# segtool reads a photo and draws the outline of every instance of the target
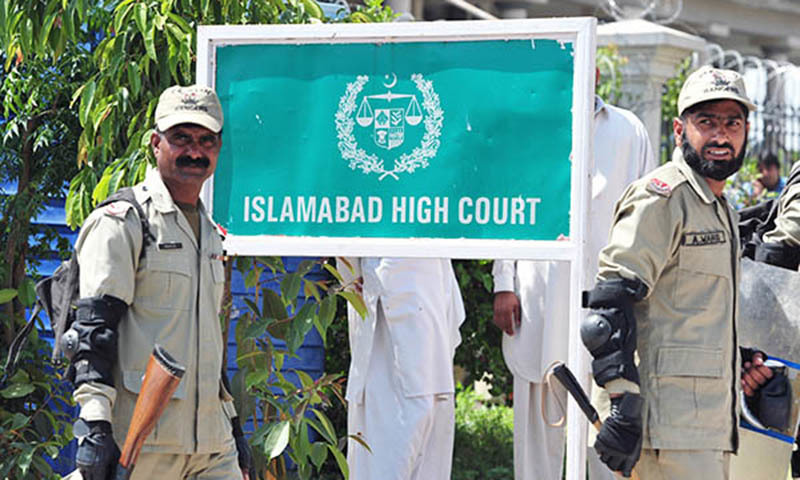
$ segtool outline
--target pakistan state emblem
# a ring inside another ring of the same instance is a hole
[[[355,81],[347,84],[345,93],[340,99],[335,118],[339,149],[344,160],[348,161],[351,169],[360,169],[364,174],[377,173],[381,181],[387,175],[399,180],[399,174],[405,172],[411,174],[417,169],[427,167],[438,151],[443,118],[438,95],[434,91],[432,81],[427,80],[420,74],[413,74],[410,78],[416,88],[416,92],[394,91],[399,80],[395,74],[386,75],[382,86],[387,89],[381,93],[361,95],[364,87],[371,79],[365,75],[358,76]],[[366,133],[373,140],[366,148],[359,145],[356,134],[364,138]],[[407,138],[420,137],[419,144],[409,151]],[[386,167],[387,162],[393,166]]]

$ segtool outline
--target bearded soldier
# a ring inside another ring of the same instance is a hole
[[[611,412],[598,435],[594,446],[604,463],[628,477],[636,463],[641,478],[722,480],[729,478],[730,455],[738,449],[738,399],[740,388],[749,396],[773,373],[763,365],[764,353],[738,348],[737,332],[739,261],[738,215],[722,193],[726,178],[740,169],[746,148],[748,110],[756,109],[746,95],[744,81],[737,72],[704,67],[688,77],[678,98],[679,117],[672,122],[676,145],[672,160],[629,186],[617,204],[608,244],[601,252],[596,286],[583,299],[592,311],[581,328],[582,340],[593,356],[592,371],[596,382],[611,395]],[[633,359],[636,351],[639,357],[638,366]]]

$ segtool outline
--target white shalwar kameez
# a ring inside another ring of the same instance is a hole
[[[454,398],[453,359],[456,346],[460,343],[459,327],[465,317],[460,291],[449,259],[349,258],[353,273],[339,261],[338,268],[348,280],[363,277],[362,292],[368,314],[364,319],[348,305],[349,338],[352,357],[346,395],[348,403],[348,434],[361,436],[371,449],[371,453],[356,441],[349,439],[347,457],[351,480],[445,480],[450,478],[454,436]]]

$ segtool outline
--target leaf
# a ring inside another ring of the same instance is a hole
[[[313,319],[316,306],[313,302],[308,302],[301,307],[292,322],[286,342],[289,353],[294,353],[301,347],[306,335],[313,326]]]
[[[0,290],[0,304],[6,303],[14,299],[17,295],[17,290],[9,288],[10,289],[4,289]]]
[[[362,445],[367,451],[371,453],[371,449],[364,439],[363,436],[359,435],[348,435],[347,437],[352,439]]]
[[[153,25],[148,31],[144,38],[145,42],[146,51],[148,55],[154,62],[158,62],[158,57],[156,53],[155,46],[155,25]]]
[[[21,285],[17,288],[18,293],[18,297],[20,301],[26,308],[32,306],[35,302],[37,298],[35,287],[35,282],[27,277],[22,280]]]
[[[361,295],[353,292],[344,291],[336,293],[339,295],[346,299],[356,310],[362,318],[366,318],[367,314],[366,306]]]
[[[322,20],[324,17],[324,13],[321,7],[317,3],[316,1],[312,0],[302,0],[302,3],[306,11],[314,18]]]
[[[49,14],[45,19],[42,29],[40,33],[39,42],[40,50],[44,51],[47,46],[49,42],[49,36],[58,13],[60,13],[56,11]]]
[[[310,387],[314,384],[314,381],[309,374],[301,370],[294,370],[298,377],[300,381],[303,388],[306,389]]]
[[[120,34],[130,12],[133,8],[135,4],[129,3],[125,6],[121,6],[117,8],[114,19],[114,31],[118,34]]]
[[[295,273],[292,273],[285,275],[280,285],[281,293],[284,303],[295,303],[300,290],[302,280],[301,276]]]
[[[262,336],[265,332],[272,319],[265,320],[258,320],[254,322],[245,329],[244,334],[245,338],[257,338]]]
[[[131,88],[131,93],[133,98],[137,98],[141,89],[141,72],[136,62],[130,62],[127,67],[127,71],[129,84]]]
[[[318,314],[319,320],[324,329],[330,326],[333,321],[335,317],[336,309],[336,296],[327,296],[321,301]]]
[[[143,37],[147,37],[147,7],[146,2],[140,2],[135,5],[134,19],[140,33]]]
[[[94,97],[96,89],[96,84],[94,80],[90,80],[86,85],[81,95],[81,101],[79,109],[79,119],[82,127],[86,127],[88,120],[94,101]]]
[[[329,450],[332,452],[336,460],[338,466],[344,478],[349,478],[349,471],[346,459],[336,445],[328,445]]]
[[[26,396],[35,390],[35,386],[29,383],[17,383],[11,385],[4,389],[0,391],[0,396],[6,399],[11,399],[20,398]]]
[[[248,307],[253,313],[255,317],[259,317],[262,315],[261,314],[256,303],[250,298],[245,297],[243,300]]]
[[[305,280],[303,284],[303,290],[305,298],[314,298],[317,302],[321,301],[320,293],[318,288],[313,281],[309,280]]]
[[[33,22],[31,18],[27,18],[24,25],[21,30],[21,46],[22,50],[25,55],[32,55],[33,31]]]
[[[340,284],[344,284],[344,281],[341,275],[336,268],[332,265],[326,262],[322,265],[325,270],[327,270],[330,274],[334,276],[339,283]]]
[[[335,431],[330,421],[324,413],[314,408],[312,411],[319,421],[323,429],[318,433],[322,434],[329,443],[335,445],[336,443],[336,438]]]
[[[288,444],[289,437],[290,423],[287,419],[278,423],[272,427],[264,442],[264,452],[270,460],[281,454],[285,449]]]
[[[271,372],[267,370],[261,370],[259,371],[249,372],[246,376],[245,382],[247,389],[251,389],[254,386],[262,383],[266,381],[270,376]]]
[[[327,458],[327,445],[323,442],[314,442],[311,447],[310,457],[313,463],[318,470],[320,468]]]
[[[263,300],[262,304],[263,308],[263,316],[277,319],[278,320],[283,320],[288,318],[288,314],[284,303],[275,291],[268,289],[262,290]]]
[[[308,260],[303,260],[298,266],[295,272],[301,276],[304,276],[310,272],[316,263],[315,261]]]
[[[22,454],[16,459],[16,463],[22,474],[23,478],[27,475],[28,470],[30,467],[36,448],[32,447],[26,447]]]
[[[258,283],[261,275],[262,269],[259,267],[253,267],[247,274],[245,281],[245,287],[249,289],[255,287]]]

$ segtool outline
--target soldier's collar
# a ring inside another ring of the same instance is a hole
[[[156,168],[149,168],[147,172],[143,183],[146,191],[152,200],[153,204],[157,211],[164,213],[178,210],[167,188],[162,179],[160,174]]]
[[[710,204],[714,203],[716,201],[716,197],[703,176],[694,170],[684,159],[681,148],[676,146],[674,150],[672,160],[683,174],[687,178],[688,182],[705,203]]]

